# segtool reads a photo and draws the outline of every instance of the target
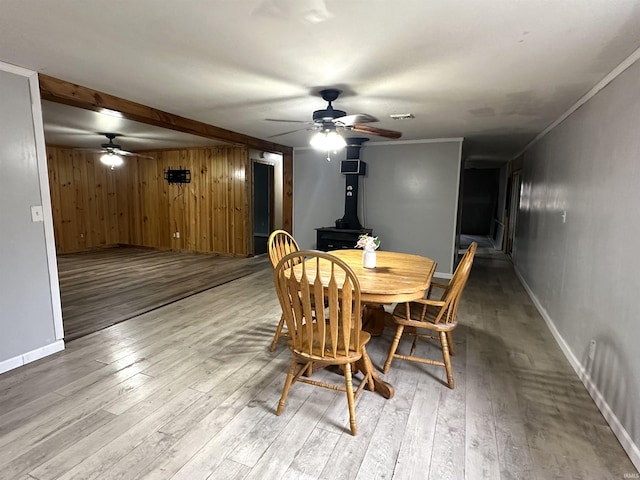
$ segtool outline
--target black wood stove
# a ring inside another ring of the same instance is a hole
[[[317,249],[326,251],[354,247],[360,235],[367,234],[372,235],[372,229],[363,228],[359,221],[357,212],[358,200],[358,191],[359,177],[366,175],[366,163],[360,160],[360,152],[362,145],[369,138],[356,137],[347,139],[346,160],[341,162],[341,172],[345,177],[345,212],[343,217],[335,221],[335,227],[326,227],[316,228],[317,234]]]

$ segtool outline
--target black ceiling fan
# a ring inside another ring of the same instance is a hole
[[[113,133],[109,133],[97,132],[101,135],[103,135],[108,139],[108,143],[102,143],[99,148],[77,148],[73,150],[94,152],[95,153],[101,153],[113,155],[124,156],[135,156],[145,158],[155,158],[150,156],[128,151],[122,149],[120,145],[116,144],[113,140],[117,137],[122,136],[121,134]]]
[[[389,138],[396,139],[401,137],[401,132],[375,127],[367,124],[379,121],[378,119],[368,114],[363,113],[348,115],[345,111],[339,110],[333,108],[332,102],[336,100],[340,94],[341,90],[330,88],[319,91],[320,96],[329,103],[326,108],[322,110],[317,110],[313,112],[312,121],[273,119],[266,119],[264,120],[278,122],[301,123],[307,124],[309,127],[284,132],[268,137],[271,138],[289,134],[303,130],[333,130],[340,129],[367,135],[374,135]]]

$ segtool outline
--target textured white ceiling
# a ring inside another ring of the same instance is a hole
[[[321,87],[337,87],[345,91],[333,105],[350,113],[368,113],[381,120],[374,126],[401,131],[405,140],[465,136],[465,154],[472,158],[510,158],[640,46],[640,0],[473,0],[440,2],[431,0],[67,0],[0,0],[0,60],[190,118],[264,139],[295,128],[295,124],[264,121],[268,118],[310,120],[312,111],[326,106],[316,93]],[[303,131],[271,139],[288,146],[307,146],[310,133]],[[44,110],[49,132],[64,128],[64,116],[49,114]],[[415,120],[391,121],[389,114],[413,112]],[[134,131],[139,137],[152,136],[154,129]],[[87,132],[99,131],[88,120]],[[121,133],[129,136],[123,124]]]

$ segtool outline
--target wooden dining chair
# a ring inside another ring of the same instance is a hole
[[[286,255],[290,253],[300,251],[299,247],[293,236],[284,230],[275,230],[270,235],[267,243],[269,259],[273,268],[275,268],[279,261]],[[272,353],[277,346],[280,336],[287,336],[287,334],[282,332],[284,324],[284,315],[281,316],[269,349]]]
[[[397,358],[427,364],[443,366],[446,371],[448,387],[453,389],[455,385],[451,365],[450,356],[456,354],[453,348],[452,333],[457,326],[457,311],[461,295],[467,281],[471,268],[477,247],[477,243],[473,242],[467,250],[455,271],[448,285],[434,284],[444,290],[439,300],[428,297],[420,300],[398,304],[394,309],[392,319],[397,326],[395,335],[383,368],[384,373],[388,373],[393,359]],[[442,361],[415,356],[416,345],[418,337],[429,340],[437,340],[443,357]],[[402,336],[405,331],[405,327],[415,327],[407,330],[415,331],[413,341],[409,355],[398,354],[397,350]],[[426,330],[430,332],[427,334],[419,333]]]
[[[274,272],[274,281],[290,338],[288,345],[292,355],[290,366],[276,413],[280,415],[284,408],[289,391],[293,383],[302,382],[317,386],[346,392],[350,419],[350,428],[352,435],[358,434],[355,413],[355,401],[367,384],[370,390],[374,389],[372,374],[364,366],[363,377],[355,390],[353,384],[352,364],[362,359],[367,359],[361,365],[370,364],[365,346],[371,338],[370,334],[362,330],[361,290],[358,280],[352,269],[343,261],[327,253],[315,251],[301,251],[288,254],[279,261]],[[313,365],[325,366],[334,365],[340,366],[344,373],[344,386],[326,382],[303,376],[311,369]],[[320,272],[321,261],[328,272],[324,280],[314,272]],[[314,309],[314,304],[327,304],[327,309]],[[291,265],[299,265],[294,270]]]
[[[436,298],[443,301],[449,290],[461,273],[459,272],[466,267],[464,266],[471,261],[472,264],[477,248],[477,242],[472,242],[463,255],[449,283],[445,284],[437,282],[431,282],[427,297],[431,299]],[[450,356],[455,356],[454,344],[451,331],[450,330],[447,334],[449,349]]]

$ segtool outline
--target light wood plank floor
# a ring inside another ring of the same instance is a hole
[[[58,262],[65,340],[72,340],[186,297],[252,273],[269,262],[266,257],[245,258],[196,253],[154,250],[149,248],[121,246],[76,253],[58,255]]]
[[[396,387],[396,396],[389,401],[365,389],[356,406],[359,435],[350,436],[345,395],[298,383],[293,386],[282,417],[274,414],[290,358],[283,341],[274,354],[267,351],[279,314],[269,268],[67,343],[68,350],[0,376],[0,478],[13,480],[126,479],[296,479],[619,479],[635,470],[516,279],[507,260],[497,257],[476,259],[460,311],[461,326],[455,333],[457,354],[453,359],[457,387],[449,391],[440,369],[396,360],[386,378]],[[373,338],[368,351],[377,368],[383,363],[392,333],[388,328],[382,337]]]

